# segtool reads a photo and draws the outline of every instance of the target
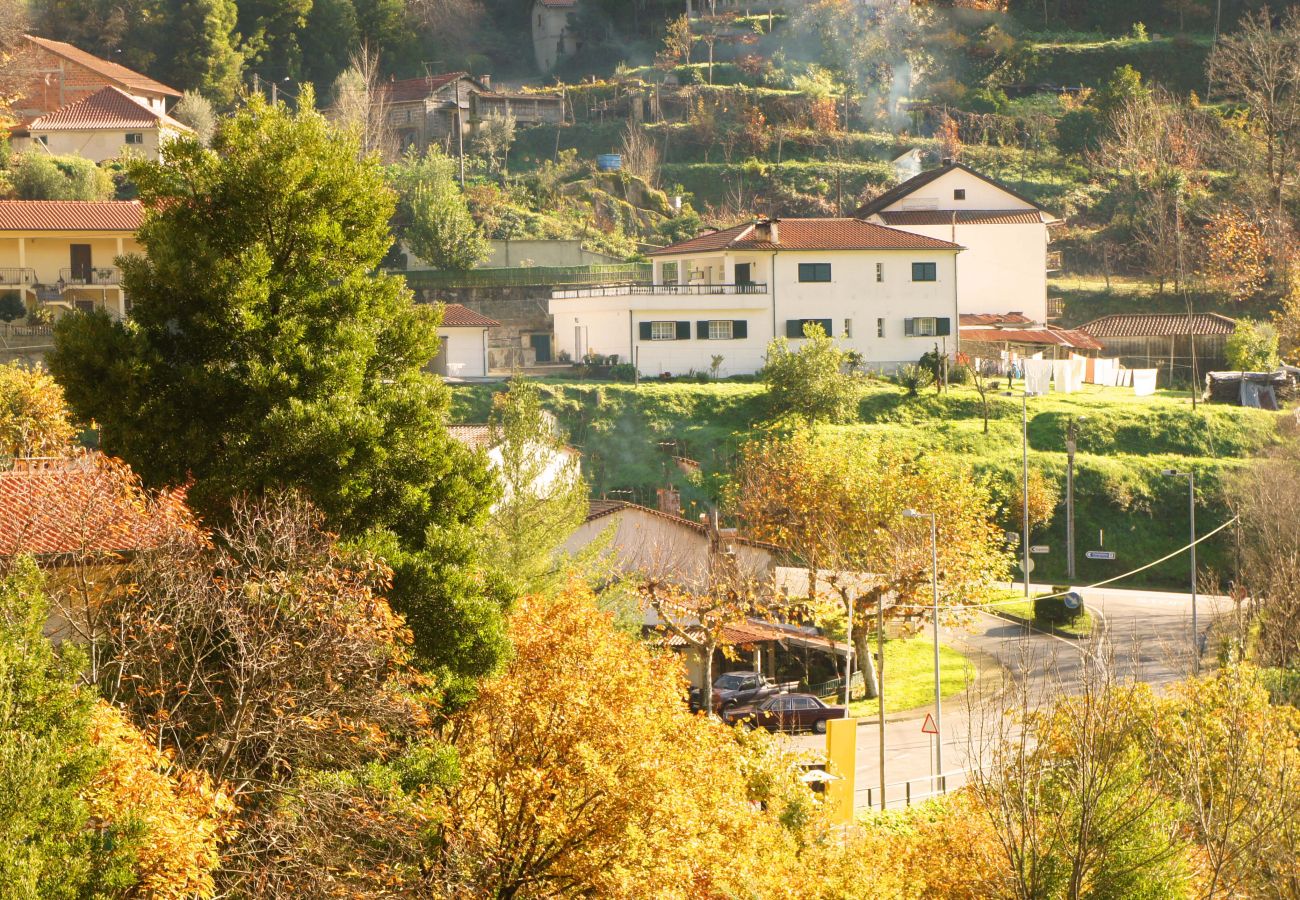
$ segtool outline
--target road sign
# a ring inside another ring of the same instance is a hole
[[[1039,555],[1048,554],[1051,548],[1047,545],[1031,545],[1030,549],[1030,553]]]
[[[1034,559],[1028,559],[1028,565],[1027,572],[1031,574],[1035,570],[1036,566]],[[1017,560],[1016,566],[1024,569],[1024,564],[1022,560]]]
[[[1085,553],[1086,558],[1092,560],[1115,560],[1117,555],[1114,551],[1093,550]]]
[[[939,734],[938,728],[932,715],[928,713],[927,714],[922,727],[922,732],[926,734],[936,735]]]
[[[1076,610],[1080,608],[1083,604],[1083,598],[1076,592],[1070,591],[1063,596],[1063,602],[1067,609]]]

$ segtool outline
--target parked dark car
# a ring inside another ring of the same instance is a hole
[[[752,704],[766,697],[777,694],[781,690],[781,686],[762,675],[754,672],[732,672],[721,675],[714,683],[712,700],[714,712],[722,712],[733,706],[740,704]],[[692,688],[690,694],[690,703],[692,710],[702,709],[702,691],[698,688]]]
[[[772,731],[794,732],[808,730],[821,734],[825,732],[827,721],[847,717],[846,707],[827,705],[814,695],[793,693],[772,696],[753,704],[733,706],[722,714],[722,718],[731,725],[744,720],[756,727],[762,727]]]

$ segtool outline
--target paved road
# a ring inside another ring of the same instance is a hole
[[[1041,704],[1070,691],[1070,685],[1077,682],[1085,665],[1107,664],[1121,680],[1137,680],[1160,687],[1190,674],[1192,640],[1190,595],[1150,591],[1099,589],[1081,591],[1090,610],[1101,622],[1099,636],[1093,641],[1078,641],[1029,632],[1021,626],[981,611],[967,629],[946,628],[942,640],[960,647],[972,657],[981,672],[975,687],[964,696],[947,700],[942,708],[944,771],[957,772],[966,768],[972,753],[977,751],[990,711],[1004,707],[1008,688],[1024,691],[1032,704]],[[891,804],[904,800],[908,780],[914,797],[932,791],[933,740],[920,729],[932,706],[888,718],[885,725],[887,795]],[[879,785],[879,725],[873,720],[858,727],[858,804],[867,804],[866,788]],[[1216,614],[1230,607],[1225,598],[1198,598],[1198,627],[1202,633]],[[823,752],[826,739],[811,734],[788,738],[795,748]],[[960,774],[952,776],[949,787],[961,782]]]

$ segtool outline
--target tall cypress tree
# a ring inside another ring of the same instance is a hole
[[[233,102],[240,87],[243,57],[236,45],[237,6],[234,0],[163,0],[154,31],[154,74],[162,81],[177,88],[199,91],[219,106],[227,106]]]

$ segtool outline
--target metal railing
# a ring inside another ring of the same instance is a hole
[[[696,295],[759,295],[768,293],[766,284],[656,284],[644,282],[629,282],[570,289],[557,289],[552,291],[552,299],[571,299],[591,297],[645,295],[651,296]]]
[[[909,807],[915,803],[946,795],[966,785],[968,781],[968,773],[964,770],[955,770],[931,776],[926,776],[905,781],[889,783],[884,786],[886,808]],[[855,792],[855,805],[876,809],[880,808],[880,785],[858,788]],[[860,802],[865,798],[865,803]]]
[[[66,268],[60,269],[60,281],[67,286],[115,286],[121,284],[121,271],[116,267],[93,267],[89,269],[80,269]]]
[[[1056,272],[1061,270],[1063,266],[1063,256],[1061,251],[1048,251],[1046,257],[1046,270],[1049,272]]]
[[[27,267],[0,267],[0,285],[9,286],[29,285],[36,282],[35,269]]]
[[[596,285],[614,282],[632,282],[649,281],[652,276],[652,265],[639,263],[557,267],[532,266],[471,269],[465,271],[419,270],[396,272],[404,277],[411,288],[420,289],[489,287],[519,287],[565,285]]]

